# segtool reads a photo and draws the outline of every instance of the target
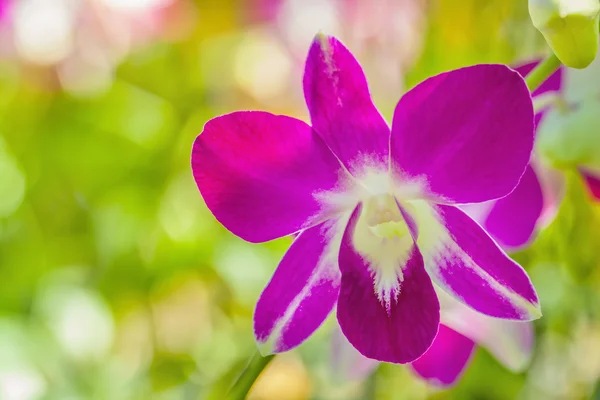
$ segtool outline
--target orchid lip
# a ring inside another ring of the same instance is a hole
[[[388,194],[377,194],[367,199],[362,207],[353,236],[353,246],[362,257],[369,262],[374,288],[379,300],[388,312],[393,304],[397,301],[404,278],[403,266],[410,256],[414,243],[407,224],[402,215],[395,198]]]

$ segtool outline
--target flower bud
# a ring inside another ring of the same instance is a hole
[[[598,48],[598,36],[600,5],[600,0],[529,0],[529,12],[534,26],[542,33],[551,49],[564,65],[574,68],[585,68],[595,59]]]

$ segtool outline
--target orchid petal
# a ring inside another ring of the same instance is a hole
[[[335,38],[318,34],[312,44],[306,62],[304,77],[304,93],[313,127],[321,136],[336,155],[354,176],[364,174],[364,165],[387,166],[388,162],[390,129],[385,121],[372,102],[364,72],[358,62],[345,46]]]
[[[470,339],[440,323],[439,331],[431,346],[425,354],[411,364],[413,371],[418,375],[433,385],[445,387],[453,385],[457,381],[464,371],[472,358],[475,348],[475,343]]]
[[[541,185],[532,167],[528,166],[521,180],[513,192],[503,198],[491,201],[488,211],[482,215],[477,213],[469,214],[469,207],[463,208],[466,213],[482,225],[489,234],[506,250],[513,250],[525,246],[533,236],[537,222],[541,215],[544,202]]]
[[[262,355],[286,351],[299,345],[319,327],[333,308],[338,297],[340,282],[340,274],[337,265],[337,256],[347,217],[326,222],[301,232],[287,251],[269,283],[259,298],[254,315],[254,331]]]
[[[479,345],[485,348],[501,363],[508,369],[514,372],[520,372],[524,370],[531,360],[534,344],[534,331],[532,322],[512,321],[489,317],[472,310],[440,290],[437,291],[442,309],[442,323],[472,340]]]
[[[322,222],[334,213],[319,200],[319,193],[333,190],[347,174],[323,141],[303,122],[289,117],[279,116],[264,112],[237,112],[211,119],[194,143],[192,155],[192,167],[196,183],[208,207],[218,220],[233,233],[249,242],[261,242],[287,235]]]
[[[448,203],[467,203],[487,201],[505,196],[516,187],[530,159],[534,135],[534,118],[531,97],[523,79],[518,73],[502,65],[478,65],[440,74],[424,81],[403,96],[396,107],[392,124],[391,145],[392,170],[399,181],[418,183],[429,197]]]
[[[332,368],[337,378],[346,381],[362,380],[371,374],[379,365],[379,361],[365,357],[354,348],[346,338],[338,326],[332,333],[332,355]]]
[[[405,363],[413,361],[424,353],[431,344],[437,332],[439,321],[439,305],[431,280],[423,267],[422,258],[416,246],[412,242],[408,247],[398,237],[370,242],[363,235],[361,224],[361,206],[359,205],[355,210],[345,231],[339,255],[339,263],[342,279],[337,308],[337,317],[343,333],[350,343],[364,356],[376,360],[395,363]],[[391,280],[397,287],[392,286],[391,295],[386,290]],[[364,241],[357,244],[357,239]]]
[[[455,206],[433,205],[423,201],[415,201],[410,204],[410,210],[418,225],[419,233],[417,244],[422,253],[427,271],[435,283],[458,300],[484,314],[500,318],[519,320],[530,320],[539,318],[541,314],[538,298],[529,278],[523,268],[509,258],[480,226],[461,210]]]

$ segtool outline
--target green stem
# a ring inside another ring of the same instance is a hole
[[[549,56],[539,64],[526,76],[525,81],[529,89],[532,93],[548,78],[560,67],[561,63],[559,59],[553,54]]]
[[[249,361],[247,366],[233,385],[227,396],[227,400],[244,400],[256,380],[264,369],[274,357],[274,355],[263,357],[257,352],[255,352]]]

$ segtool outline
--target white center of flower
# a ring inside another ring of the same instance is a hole
[[[417,181],[404,181],[392,177],[386,165],[382,166],[366,158],[357,163],[358,167],[352,169],[356,178],[342,177],[339,187],[334,190],[315,193],[316,200],[323,204],[323,209],[340,210],[353,210],[358,203],[362,205],[361,213],[356,224],[352,239],[352,245],[368,267],[373,280],[374,290],[379,300],[389,313],[391,309],[392,301],[397,301],[404,278],[404,270],[411,257],[414,245],[413,237],[402,212],[406,211],[411,217],[419,200],[423,198],[425,184]]]
[[[403,273],[402,268],[410,257],[413,241],[407,224],[394,197],[388,194],[379,194],[370,197],[363,204],[363,208],[356,227],[353,239],[353,243],[356,250],[365,260],[369,265],[374,281],[374,287],[379,299],[389,312],[392,299],[396,300],[400,292],[403,279]]]
[[[364,212],[366,223],[374,235],[380,238],[391,239],[394,237],[404,237],[410,234],[408,227],[394,197],[387,194],[374,195],[366,202]]]

